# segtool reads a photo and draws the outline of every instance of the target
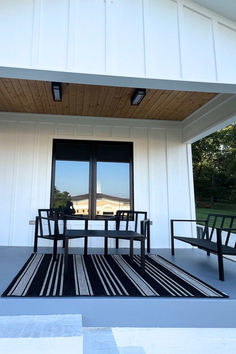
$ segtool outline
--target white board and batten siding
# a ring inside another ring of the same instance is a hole
[[[37,0],[9,0],[0,2],[0,66],[53,70],[81,73],[99,74],[146,78],[184,80],[205,82],[236,83],[235,63],[236,59],[236,23],[189,0]]]
[[[194,204],[188,195],[193,195],[192,178],[189,168],[189,162],[191,165],[191,151],[186,144],[181,143],[182,134],[177,122],[175,125],[162,122],[112,119],[107,118],[71,117],[15,114],[11,113],[0,113],[0,193],[1,197],[0,210],[0,245],[19,246],[33,246],[34,225],[29,225],[29,220],[34,220],[38,208],[48,208],[50,204],[52,149],[53,138],[92,140],[129,141],[134,143],[134,206],[136,210],[147,210],[150,218],[153,222],[151,229],[151,247],[170,247],[169,219],[173,217],[178,218],[194,218]],[[103,239],[89,239],[89,246],[103,247]],[[75,240],[72,245],[82,245],[82,240]],[[40,245],[51,244],[44,241]],[[110,246],[114,245],[113,239],[111,242]],[[90,227],[97,227],[95,224]]]

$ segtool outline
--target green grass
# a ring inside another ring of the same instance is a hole
[[[197,219],[206,220],[207,216],[209,213],[216,214],[229,215],[236,216],[236,206],[235,204],[231,204],[227,205],[228,204],[221,204],[219,203],[218,208],[216,208],[217,205],[214,205],[214,208],[196,208],[196,215]],[[217,222],[216,227],[221,227],[220,222],[221,221]],[[224,227],[229,227],[229,222],[228,224],[226,220]],[[236,228],[236,220],[233,225],[233,228]],[[204,223],[200,223],[198,224],[202,224]],[[219,207],[220,205],[220,209]]]

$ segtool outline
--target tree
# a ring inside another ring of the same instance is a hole
[[[203,200],[207,200],[212,206],[214,202],[220,199],[234,203],[236,202],[236,125],[230,125],[228,127],[200,140],[192,145],[193,161],[193,169],[195,190],[196,202]]]
[[[71,196],[69,192],[65,191],[62,192],[60,191],[55,187],[54,188],[54,206],[55,208],[62,207],[66,206],[66,203],[69,201],[71,201]]]

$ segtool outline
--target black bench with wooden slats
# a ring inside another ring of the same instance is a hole
[[[236,256],[236,242],[230,243],[233,234],[236,239],[236,216],[228,215],[212,214],[208,214],[207,219],[205,220],[195,220],[175,219],[171,219],[171,243],[172,255],[174,255],[174,240],[181,241],[192,245],[193,246],[206,251],[209,256],[211,252],[218,255],[219,278],[220,280],[224,280],[223,255]],[[174,222],[185,222],[204,223],[204,229],[201,237],[190,237],[178,236],[174,234]],[[223,236],[222,232],[223,230],[226,234],[223,240]]]

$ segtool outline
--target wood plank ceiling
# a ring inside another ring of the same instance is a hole
[[[108,117],[133,118],[161,120],[171,120],[182,121],[193,112],[202,106],[218,94],[215,93],[192,92],[148,89],[146,95],[142,101],[137,107],[130,104],[130,98],[134,92],[134,88],[100,86],[76,84],[62,84],[62,102],[54,102],[52,95],[50,82],[28,80],[12,79],[0,79],[0,111],[13,112],[70,115]]]

